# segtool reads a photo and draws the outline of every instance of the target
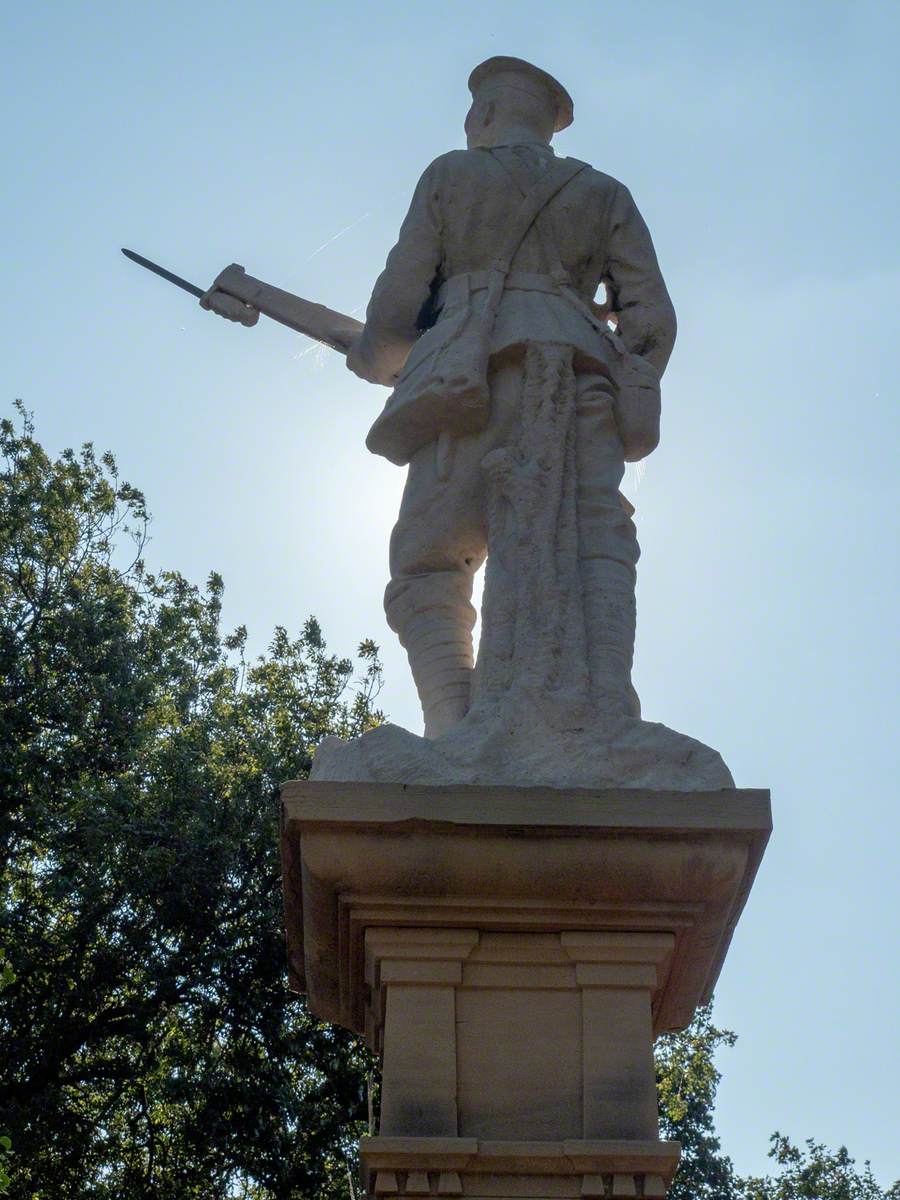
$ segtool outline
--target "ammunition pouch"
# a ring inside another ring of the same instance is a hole
[[[614,412],[617,429],[623,446],[625,462],[637,461],[649,455],[658,445],[660,436],[661,394],[659,373],[647,359],[634,354],[624,353],[616,372],[615,385]]]
[[[399,465],[407,463],[418,449],[434,440],[442,433],[455,437],[464,437],[483,431],[487,426],[490,414],[488,375],[490,335],[482,316],[467,302],[424,334],[413,347],[386,406],[371,428],[366,443],[369,450]]]

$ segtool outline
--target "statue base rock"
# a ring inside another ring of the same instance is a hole
[[[684,1027],[711,992],[771,830],[768,794],[760,791],[570,790],[500,786],[413,786],[306,781],[284,786],[282,840],[289,968],[292,987],[307,992],[313,1013],[361,1034],[384,1061],[380,1135],[362,1140],[361,1153],[370,1194],[387,1199],[430,1195],[481,1198],[612,1196],[663,1197],[676,1167],[679,1146],[659,1140],[652,1046],[656,1034]]]
[[[541,700],[540,695],[518,687],[498,705],[476,705],[451,731],[432,741],[388,723],[347,742],[331,736],[316,747],[311,778],[324,781],[384,782],[437,785],[460,784],[527,786],[538,784],[553,788],[647,788],[685,791],[734,789],[734,781],[720,754],[701,742],[656,723],[629,716],[603,714],[589,703]]]

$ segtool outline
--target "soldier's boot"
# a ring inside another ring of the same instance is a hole
[[[587,635],[592,698],[596,708],[605,715],[640,717],[640,702],[631,680],[635,635],[636,611],[633,569],[613,559],[597,558],[581,561],[582,587]]]
[[[468,598],[471,592],[471,579],[458,578],[453,572],[441,573],[393,582],[389,586],[384,600],[388,623],[397,634],[406,651],[424,715],[425,737],[434,740],[450,730],[465,716],[469,709],[474,662],[472,631],[475,620],[475,611]]]

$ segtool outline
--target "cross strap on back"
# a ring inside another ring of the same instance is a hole
[[[523,189],[517,179],[516,186],[524,192],[524,198],[509,227],[501,252],[494,261],[491,268],[505,274],[509,272],[513,260],[522,242],[533,224],[552,199],[577,175],[587,168],[587,164],[571,158],[556,160],[529,189]],[[509,170],[499,157],[491,151],[494,159],[510,174]]]
[[[544,174],[525,193],[522,202],[509,227],[501,249],[488,270],[488,292],[483,313],[483,328],[488,339],[493,330],[506,280],[514,258],[528,232],[552,199],[589,165],[571,157],[554,161]],[[490,151],[494,159],[509,173],[497,155]],[[516,185],[520,190],[524,190],[516,179]]]
[[[585,318],[597,332],[608,333],[609,327],[604,316],[593,308],[575,286],[568,271],[563,266],[551,227],[545,211],[547,203],[558,192],[557,188],[535,214],[531,224],[535,224],[547,266],[548,274],[557,289]],[[524,194],[522,209],[539,184],[529,190],[518,172],[514,170],[497,154],[492,150],[492,156],[519,190]],[[560,160],[567,163],[578,163],[573,159]],[[574,178],[579,171],[575,170],[568,178]],[[579,163],[580,168],[584,169],[588,164]],[[515,250],[524,238],[524,232]],[[547,178],[545,174],[540,182]]]

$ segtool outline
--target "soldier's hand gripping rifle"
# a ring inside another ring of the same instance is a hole
[[[248,327],[255,325],[261,313],[346,355],[362,331],[364,325],[352,317],[301,298],[247,275],[242,266],[234,263],[221,272],[210,288],[205,291],[132,251],[123,248],[122,252],[130,259],[198,298],[202,307],[228,319]]]

